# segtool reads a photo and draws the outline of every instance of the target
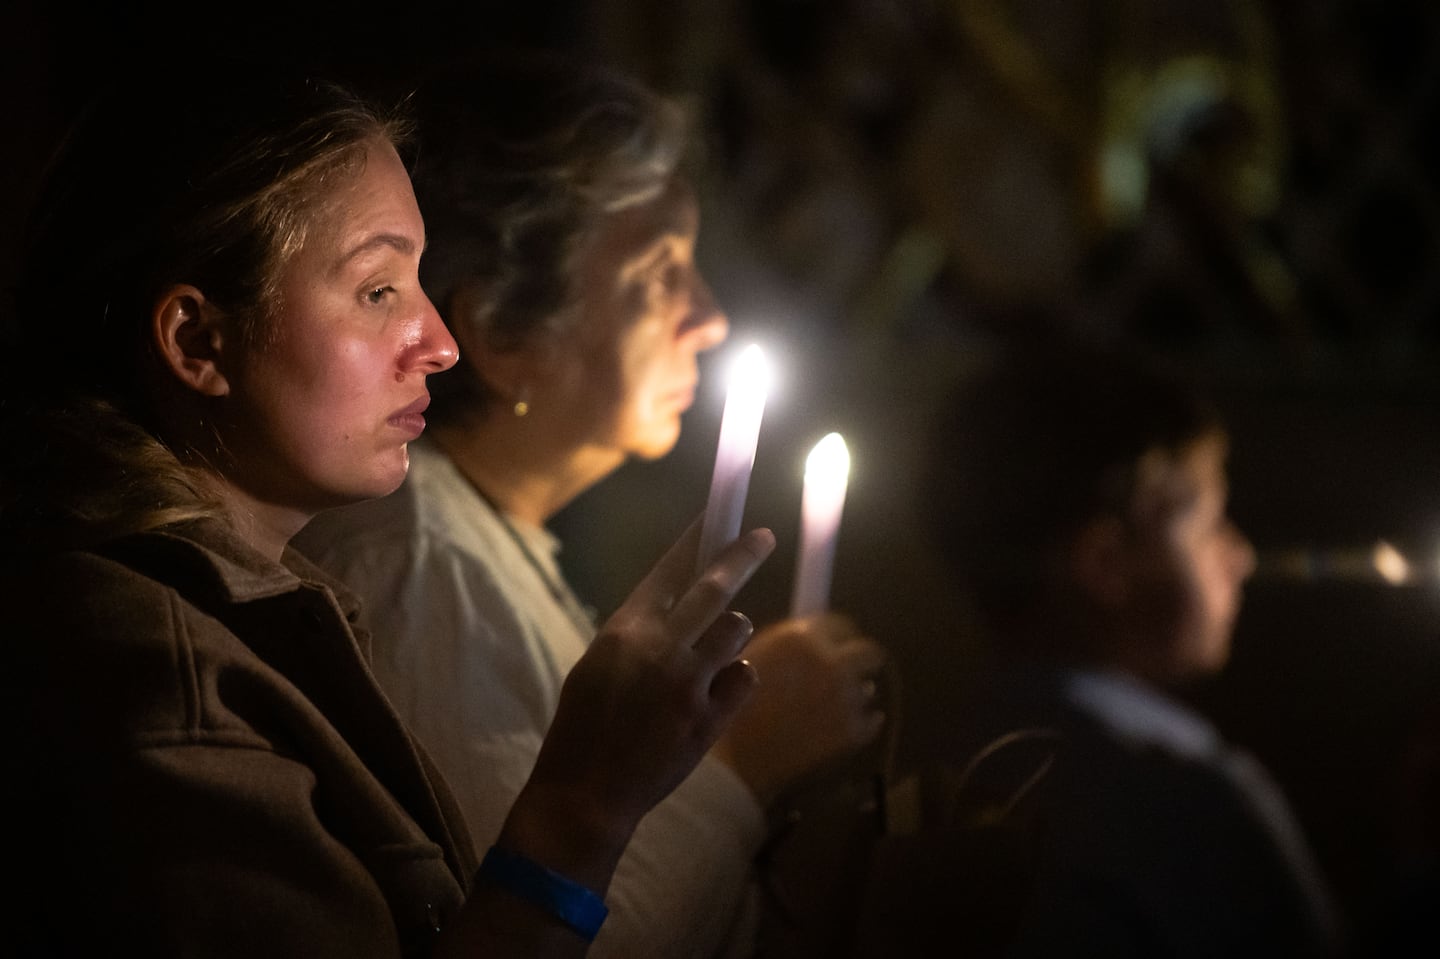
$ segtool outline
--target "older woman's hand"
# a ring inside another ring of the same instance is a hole
[[[862,634],[852,619],[833,612],[784,621],[759,631],[746,651],[760,681],[756,693],[716,744],[715,756],[730,765],[766,806],[806,777],[853,754],[876,738],[886,719],[876,700],[876,678],[889,658],[882,647]]]

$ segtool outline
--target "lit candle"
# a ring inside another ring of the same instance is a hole
[[[702,527],[697,569],[702,572],[721,548],[738,537],[756,449],[768,382],[768,369],[759,346],[751,344],[741,352],[732,369],[722,419],[714,470]]]
[[[802,531],[791,604],[791,616],[805,616],[825,610],[829,605],[829,594],[836,541],[848,482],[849,453],[839,433],[829,433],[817,443],[806,460],[802,501]]]

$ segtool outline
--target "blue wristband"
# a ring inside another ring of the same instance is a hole
[[[486,854],[476,874],[478,880],[487,880],[510,893],[539,907],[562,921],[588,942],[593,941],[609,911],[601,898],[589,889],[521,855],[492,845]]]

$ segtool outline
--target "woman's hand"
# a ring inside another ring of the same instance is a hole
[[[861,633],[852,620],[835,612],[783,621],[758,632],[746,651],[760,681],[756,693],[715,745],[715,756],[732,767],[765,806],[808,776],[846,758],[874,740],[886,719],[876,700],[876,676],[888,661],[884,649]]]
[[[528,783],[515,803],[500,842],[602,892],[639,819],[686,777],[740,710],[757,684],[754,670],[738,657],[753,632],[749,620],[726,606],[774,549],[774,536],[766,529],[752,530],[722,550],[697,581],[693,572],[701,525],[698,519],[609,619],[565,681],[556,713]]]

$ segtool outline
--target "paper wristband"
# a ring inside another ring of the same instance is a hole
[[[477,880],[486,880],[510,893],[539,907],[562,921],[587,941],[593,941],[608,913],[608,909],[601,898],[589,889],[521,855],[493,846],[487,852],[476,874]]]

